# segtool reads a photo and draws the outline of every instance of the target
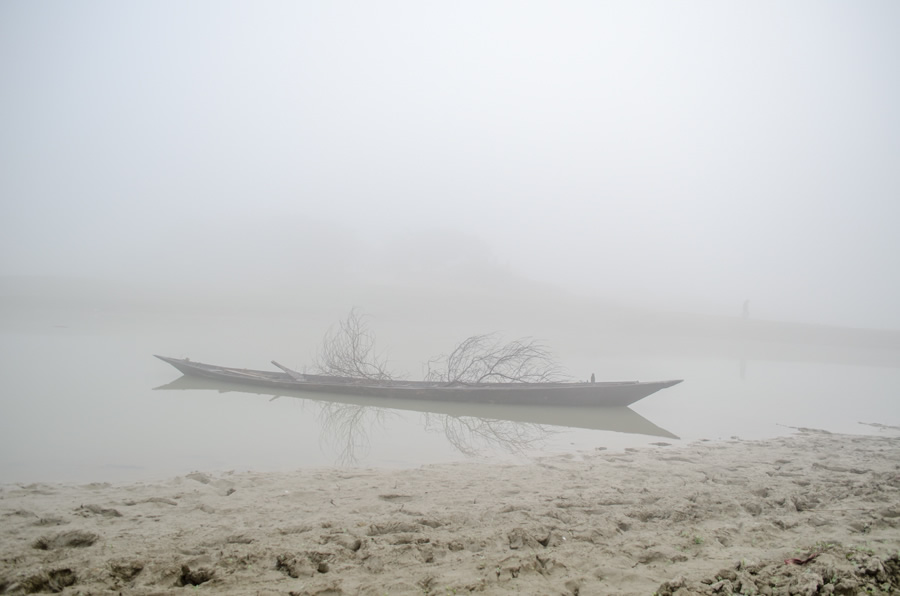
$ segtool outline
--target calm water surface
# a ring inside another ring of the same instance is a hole
[[[326,466],[404,467],[459,460],[515,460],[545,454],[668,443],[675,446],[698,440],[765,438],[792,432],[791,427],[808,427],[844,433],[897,435],[896,431],[861,422],[900,427],[900,364],[894,354],[833,354],[819,361],[805,352],[774,350],[778,357],[765,358],[766,349],[667,338],[610,336],[569,342],[563,336],[551,338],[560,358],[576,378],[619,380],[684,378],[686,382],[642,400],[631,409],[647,434],[538,424],[525,413],[515,421],[499,419],[507,414],[444,411],[427,413],[204,388],[162,388],[181,377],[177,371],[152,357],[155,353],[232,366],[268,369],[271,358],[299,368],[309,361],[329,321],[255,317],[62,311],[4,318],[0,327],[0,483],[44,481],[122,481],[161,478],[197,470],[280,470]],[[440,333],[424,334],[416,326],[393,320],[380,326],[391,327],[392,362],[419,378],[419,364],[462,337]]]

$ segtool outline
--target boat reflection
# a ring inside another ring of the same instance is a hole
[[[475,456],[488,449],[499,449],[514,454],[537,448],[551,435],[559,431],[558,427],[607,431],[677,439],[676,435],[654,424],[627,407],[608,408],[596,407],[558,407],[448,402],[420,402],[411,400],[347,396],[321,393],[255,390],[250,386],[205,379],[191,376],[183,376],[154,390],[213,390],[223,393],[231,392],[262,395],[275,399],[286,396],[320,404],[319,421],[323,431],[322,439],[329,442],[337,453],[340,463],[352,465],[369,446],[369,429],[382,426],[396,410],[422,413],[426,431],[442,432],[450,444],[462,454]]]

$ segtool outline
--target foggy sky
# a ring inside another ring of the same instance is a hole
[[[359,274],[451,264],[480,265],[585,292],[684,310],[737,315],[748,298],[755,316],[857,326],[900,328],[900,110],[900,5],[895,2],[573,2],[36,2],[10,0],[0,7],[0,275],[58,275],[162,280],[224,273],[223,258],[239,270],[298,276],[328,268]]]

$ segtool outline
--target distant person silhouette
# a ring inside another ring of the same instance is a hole
[[[591,375],[590,381],[591,383],[595,383],[595,375],[593,372]]]

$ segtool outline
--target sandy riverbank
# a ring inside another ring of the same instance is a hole
[[[0,593],[60,591],[67,594],[181,594],[187,589],[214,594],[459,594],[468,592],[556,594],[753,593],[858,593],[866,587],[900,589],[900,438],[851,436],[809,431],[762,442],[703,443],[620,452],[599,450],[572,456],[556,456],[519,466],[471,464],[437,465],[411,470],[328,469],[279,474],[191,474],[164,482],[123,485],[4,485],[0,492]],[[784,560],[818,554],[804,564],[786,564]]]

